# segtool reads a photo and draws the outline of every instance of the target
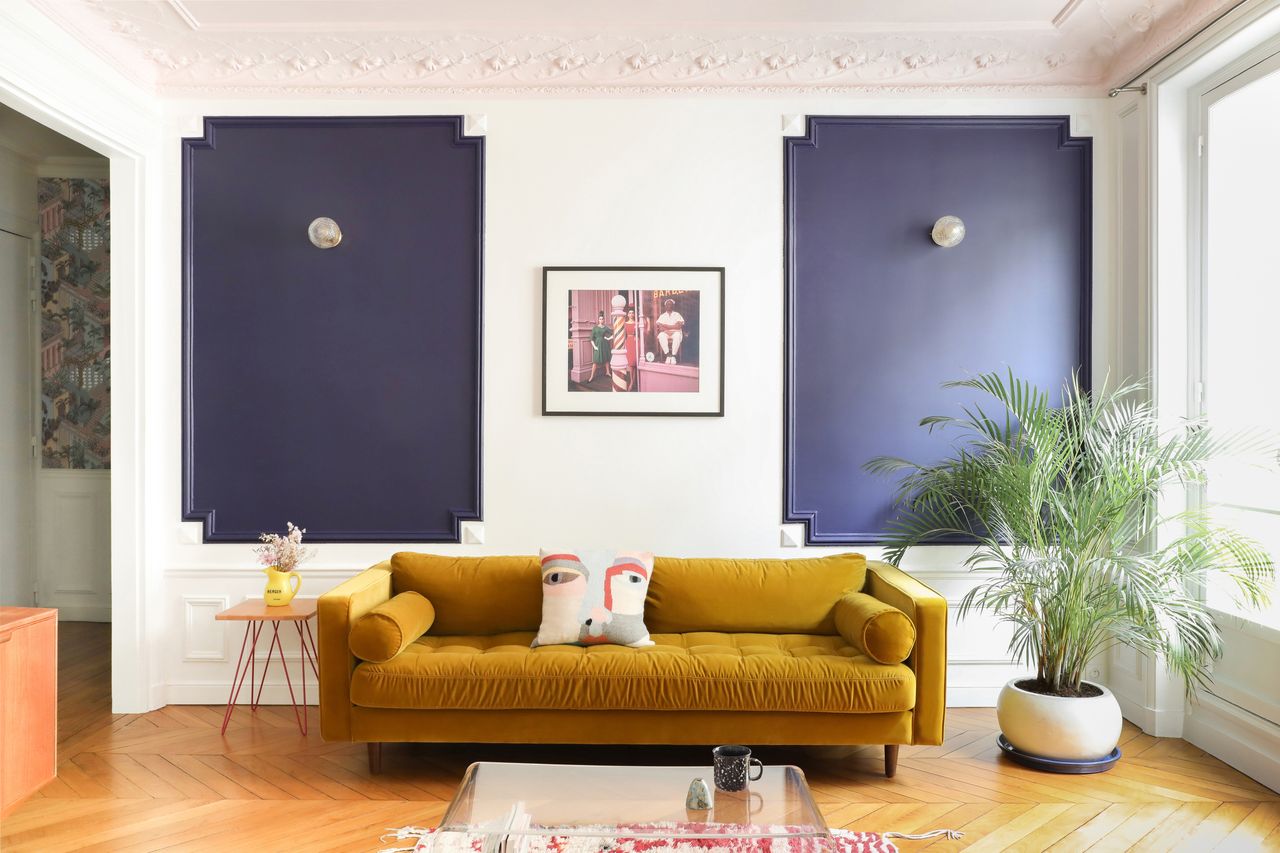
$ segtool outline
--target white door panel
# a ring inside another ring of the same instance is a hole
[[[37,571],[38,599],[41,606],[58,608],[60,619],[79,621],[110,621],[110,471],[46,469],[37,474],[38,505]]]

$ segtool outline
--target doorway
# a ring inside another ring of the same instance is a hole
[[[18,232],[22,225],[11,220],[7,206],[0,201],[0,275],[0,504],[6,508],[0,515],[0,561],[0,605],[34,605],[34,523],[35,495],[34,456],[32,448],[33,402],[30,328],[32,235]],[[0,176],[6,171],[6,164],[0,160]]]
[[[5,308],[0,333],[0,395],[6,416],[0,430],[0,479],[6,482],[4,502],[15,510],[5,513],[0,530],[7,570],[0,588],[0,605],[55,607],[63,621],[111,621],[110,442],[111,405],[110,360],[110,187],[107,158],[9,108],[0,106],[0,228],[0,273]]]

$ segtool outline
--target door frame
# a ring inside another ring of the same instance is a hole
[[[140,713],[161,704],[149,642],[148,557],[144,542],[144,495],[145,479],[143,441],[145,375],[143,361],[143,311],[147,252],[145,220],[148,166],[159,162],[155,151],[149,147],[157,136],[158,119],[140,109],[137,114],[114,117],[110,128],[91,118],[89,103],[69,104],[54,91],[47,97],[36,90],[37,82],[25,85],[0,62],[0,102],[107,157],[112,191],[111,268],[112,292],[112,472],[111,476],[112,710],[116,713]]]

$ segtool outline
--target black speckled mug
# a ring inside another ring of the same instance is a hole
[[[750,748],[740,745],[722,745],[713,749],[713,772],[715,785],[718,790],[729,792],[737,792],[745,790],[748,782],[760,779],[763,774],[763,764],[757,759],[753,759]],[[754,776],[749,774],[753,764],[757,771]]]

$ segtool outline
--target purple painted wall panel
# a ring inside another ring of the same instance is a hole
[[[372,118],[207,118],[204,138],[184,140],[184,519],[205,521],[205,541],[247,541],[294,520],[316,541],[449,541],[458,539],[458,521],[480,517],[480,356],[483,211],[483,138],[463,138],[461,117],[380,117]],[[344,233],[340,246],[322,251],[309,243],[306,227],[317,215],[335,218]]]
[[[877,543],[892,513],[893,484],[863,471],[865,461],[882,453],[926,462],[946,455],[951,437],[918,428],[922,416],[955,413],[966,397],[939,387],[942,382],[982,371],[1012,369],[1018,374],[1054,390],[1078,367],[1088,382],[1091,244],[1091,139],[1070,138],[1066,117],[964,118],[880,118],[810,117],[807,137],[786,140],[787,315],[785,519],[806,524],[809,543]],[[935,220],[946,213],[962,217],[968,229],[963,243],[949,250],[935,246],[928,234]]]

